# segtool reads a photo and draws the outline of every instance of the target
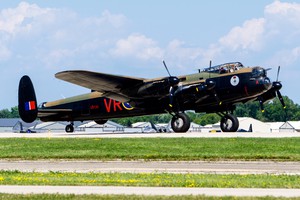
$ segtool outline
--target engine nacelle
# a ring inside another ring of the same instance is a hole
[[[182,94],[189,94],[193,93],[204,92],[209,91],[214,89],[216,85],[215,81],[211,80],[212,79],[207,79],[205,83],[203,83],[195,85],[191,85],[178,87],[177,92],[176,90],[175,95]]]
[[[152,97],[168,95],[170,91],[170,87],[173,87],[179,83],[179,79],[176,77],[171,76],[160,80],[146,83],[138,89],[137,94],[144,97]]]

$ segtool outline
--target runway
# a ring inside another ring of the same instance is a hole
[[[14,161],[0,160],[0,170],[16,170],[24,172],[47,172],[51,171],[68,172],[80,172],[84,173],[93,172],[107,173],[111,172],[128,173],[198,173],[205,174],[203,173],[218,174],[279,174],[300,175],[300,162],[282,162],[260,161],[182,161],[63,161],[59,160],[25,161]]]
[[[123,173],[127,172],[134,173],[203,173],[226,174],[283,174],[300,175],[300,162],[255,162],[233,161],[220,161],[216,162],[198,161],[113,161],[57,161],[53,160],[33,161],[14,161],[0,160],[0,170],[17,170],[25,172],[47,172],[51,171],[68,172],[81,172],[85,173],[92,172],[118,172]],[[128,195],[195,195],[218,196],[251,196],[262,197],[266,196],[281,197],[300,197],[300,189],[282,189],[278,188],[272,189],[250,188],[183,188],[161,187],[130,187],[108,186],[15,186],[0,186],[0,193],[36,194],[47,193],[53,194],[57,193],[64,194],[99,194],[103,195],[107,194]]]

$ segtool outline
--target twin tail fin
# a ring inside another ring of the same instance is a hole
[[[37,117],[38,111],[37,102],[34,88],[31,80],[29,76],[26,75],[21,78],[19,83],[18,98],[18,104],[19,114],[21,118],[24,122],[30,123],[34,121]]]

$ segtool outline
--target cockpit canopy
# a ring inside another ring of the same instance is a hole
[[[220,64],[222,65],[213,66],[209,68],[204,69],[203,72],[216,73],[221,74],[234,72],[242,68],[244,68],[243,64],[239,62],[229,62],[231,63]]]
[[[252,71],[252,77],[256,78],[259,77],[266,77],[267,75],[267,74],[266,70],[260,67],[254,67]]]

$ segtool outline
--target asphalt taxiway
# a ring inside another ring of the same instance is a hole
[[[136,161],[92,161],[48,160],[30,161],[26,160],[20,161],[0,160],[0,170],[8,170],[12,171],[16,170],[24,172],[47,172],[51,171],[54,172],[79,172],[86,173],[91,172],[108,173],[112,172],[127,173],[190,173],[213,174],[277,174],[300,175],[300,162],[283,162],[261,161],[144,161],[140,160]]]

